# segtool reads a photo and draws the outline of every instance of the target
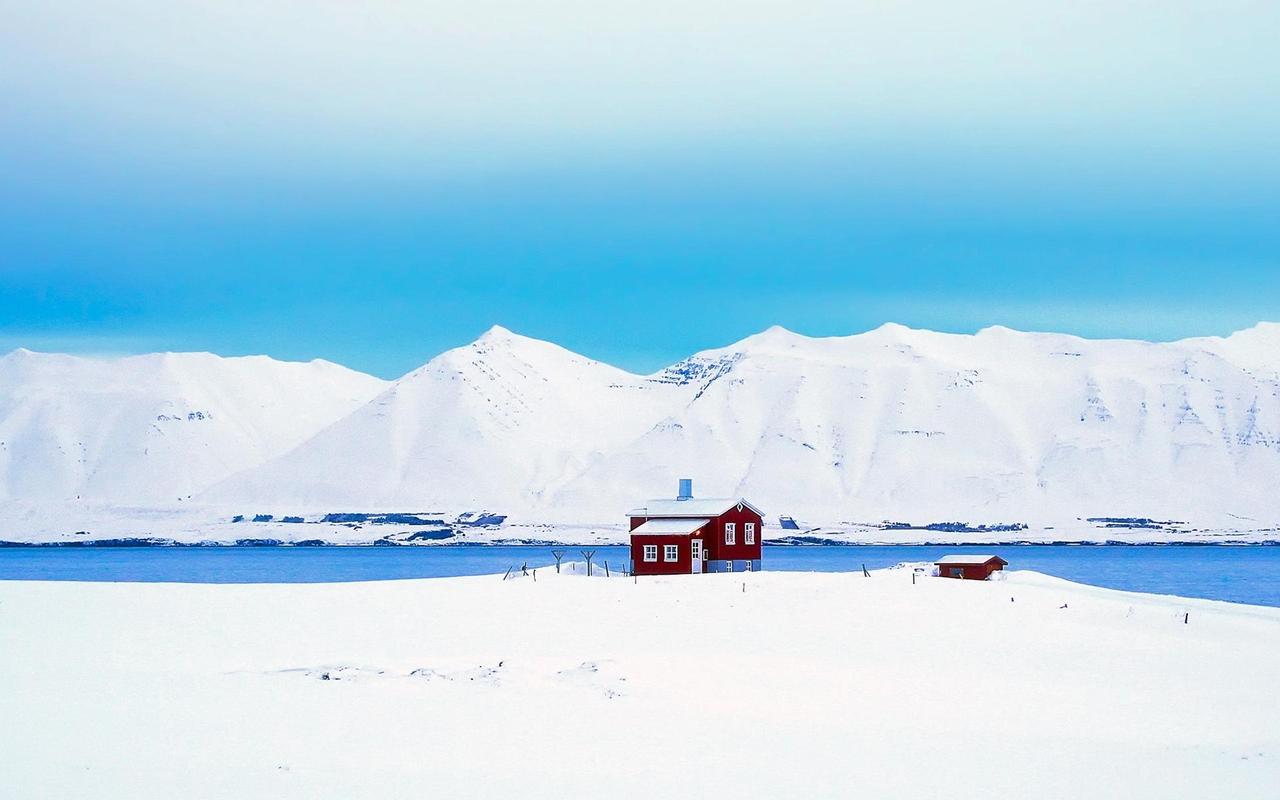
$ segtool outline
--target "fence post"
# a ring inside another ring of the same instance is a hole
[[[581,552],[587,564],[587,576],[592,576],[592,559],[597,551],[593,550],[589,551],[583,550]]]
[[[552,550],[551,552],[556,562],[556,571],[558,575],[560,572],[560,567],[562,558],[565,554],[565,550]]]

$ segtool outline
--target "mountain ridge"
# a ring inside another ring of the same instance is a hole
[[[501,327],[414,370],[417,396],[449,397],[453,413],[409,402],[392,413],[393,425],[343,420],[347,450],[363,439],[387,442],[387,429],[410,430],[418,463],[363,461],[361,479],[337,484],[317,479],[340,454],[314,442],[212,490],[206,498],[220,503],[244,497],[291,506],[489,508],[535,519],[607,519],[632,499],[660,492],[678,476],[690,475],[714,494],[751,494],[784,513],[821,519],[971,518],[1006,521],[1042,515],[1135,514],[1181,509],[1183,516],[1209,518],[1240,512],[1280,515],[1260,487],[1280,474],[1278,384],[1235,363],[1228,336],[1160,343],[1023,332],[995,326],[973,334],[951,334],[887,325],[866,333],[840,337],[807,337],[776,326],[725,347],[704,350],[646,376],[628,372]],[[1186,466],[1192,453],[1242,482],[1235,486]],[[505,421],[452,436],[449,427],[488,416]],[[1053,388],[1042,398],[1024,373]],[[428,453],[443,460],[432,467],[421,462]],[[1189,493],[1184,483],[1214,487]],[[462,392],[482,385],[490,392]]]
[[[264,356],[226,358],[209,353],[162,353],[115,357],[92,357],[42,353],[21,349],[0,357],[0,497],[11,501],[50,502],[96,501],[129,504],[176,503],[222,478],[280,454],[367,400],[385,382],[327,361],[283,362]]]
[[[210,354],[155,354],[108,359],[14,351],[0,358],[0,485],[8,499],[143,505],[181,502],[212,509],[350,511],[489,509],[528,521],[609,522],[637,498],[662,494],[679,477],[693,477],[699,494],[748,495],[772,512],[818,522],[903,520],[1055,523],[1090,516],[1178,518],[1207,524],[1242,518],[1280,525],[1280,505],[1269,488],[1280,483],[1280,356],[1280,325],[1267,322],[1225,337],[1198,337],[1170,342],[1089,338],[992,326],[971,334],[942,333],[890,323],[857,335],[812,338],[775,325],[724,347],[703,350],[645,376],[494,325],[473,342],[446,351],[395,381],[382,381],[325,361],[279,362],[264,356],[221,357]],[[215,426],[234,420],[218,438],[189,435],[211,409]],[[139,444],[161,446],[165,458],[138,458]],[[21,377],[22,369],[42,370],[34,391]]]

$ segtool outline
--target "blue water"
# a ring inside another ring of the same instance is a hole
[[[51,580],[225,583],[303,583],[440,577],[500,573],[514,567],[547,568],[555,562],[547,546],[497,546],[489,547],[307,547],[176,548],[154,547],[90,548],[0,548],[0,580]],[[1280,546],[1104,546],[1012,545],[962,548],[927,546],[893,546],[821,547],[765,546],[765,569],[801,571],[851,571],[886,567],[905,561],[931,561],[949,552],[994,552],[1009,560],[1011,569],[1030,569],[1079,582],[1119,589],[1280,606]],[[598,547],[594,563],[615,569],[627,563],[626,547]],[[566,547],[566,560],[582,560],[580,548]]]

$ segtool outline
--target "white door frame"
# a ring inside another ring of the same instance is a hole
[[[691,542],[691,561],[692,563],[691,574],[700,574],[703,572],[704,550],[704,543],[702,539],[693,539]]]

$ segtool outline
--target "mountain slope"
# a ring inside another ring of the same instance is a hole
[[[328,362],[290,363],[263,357],[223,358],[205,353],[158,354],[110,359],[95,359],[17,350],[0,359],[0,499],[38,502],[90,501],[117,504],[173,504],[225,477],[254,466],[297,445],[372,398],[387,382]]]
[[[1239,366],[1198,342],[1163,344],[1127,341],[1097,341],[992,328],[970,337],[887,326],[864,335],[812,340],[776,329],[723,350],[699,354],[698,361],[732,362],[730,371],[687,407],[675,424],[653,430],[603,461],[549,503],[555,508],[583,507],[625,476],[665,462],[714,493],[746,494],[774,512],[831,520],[1072,520],[1079,516],[1173,516],[1181,519],[1222,521],[1233,514],[1271,524],[1280,518],[1280,504],[1273,491],[1280,478],[1280,381]]]
[[[215,502],[243,501],[263,505],[324,509],[436,508],[459,509],[486,507],[527,509],[542,506],[545,495],[580,474],[590,463],[641,435],[658,419],[675,408],[682,393],[676,384],[657,384],[555,346],[495,327],[474,343],[447,352],[404,377],[359,410],[286,455],[212,489],[202,499]]]
[[[991,328],[972,336],[941,334],[889,325],[864,334],[815,340],[775,328],[726,348],[705,351],[651,376],[636,376],[498,328],[474,344],[442,355],[294,451],[225,482],[203,497],[212,502],[324,510],[493,509],[528,519],[612,522],[634,500],[671,491],[678,476],[692,476],[699,495],[746,494],[770,511],[826,523],[847,520],[1071,521],[1084,516],[1155,516],[1196,522],[1270,526],[1280,521],[1280,382],[1272,342],[1278,328],[1265,325],[1230,337],[1163,343],[1094,340]]]

